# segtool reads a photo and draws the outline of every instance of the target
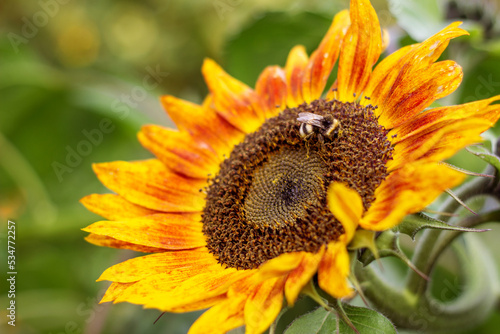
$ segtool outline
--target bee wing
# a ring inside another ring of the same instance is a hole
[[[322,121],[324,117],[313,113],[306,112],[302,112],[298,114],[298,116],[297,121],[308,124],[316,126],[324,129],[324,125],[322,123]]]

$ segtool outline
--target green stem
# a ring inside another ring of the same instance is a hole
[[[431,297],[429,293],[425,293],[418,298],[406,290],[397,290],[390,286],[369,266],[363,268],[361,264],[357,264],[355,274],[364,287],[364,293],[379,311],[387,315],[398,327],[411,329],[453,332],[471,327],[483,321],[495,306],[496,296],[492,293],[493,287],[498,279],[495,271],[491,266],[492,260],[487,251],[474,235],[464,235],[465,245],[459,244],[453,244],[458,249],[456,253],[463,268],[462,276],[465,281],[464,293],[451,302],[443,303]],[[441,291],[442,297],[451,292],[446,288]]]
[[[428,261],[435,250],[438,239],[442,232],[441,230],[428,230],[424,231],[417,245],[412,261],[419,270],[428,277],[436,261]],[[464,202],[475,196],[487,193],[491,184],[491,180],[484,178],[477,178],[459,188],[456,193]],[[423,294],[427,288],[428,281],[424,279],[416,273],[412,271],[408,274],[406,286],[410,293],[417,296]],[[440,209],[441,212],[456,212],[460,205],[457,201],[452,198],[448,198]],[[439,220],[447,221],[452,217],[445,215],[440,215]]]
[[[54,222],[57,214],[57,209],[52,202],[44,185],[39,178],[36,172],[20,152],[0,132],[0,152],[2,152],[2,159],[0,159],[0,164],[11,177],[17,185],[23,194],[29,207],[35,212],[33,219],[38,223],[50,223]]]

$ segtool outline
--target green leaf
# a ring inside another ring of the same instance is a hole
[[[428,216],[424,214],[420,213],[406,216],[400,224],[392,230],[408,235],[414,240],[415,236],[420,230],[430,228],[434,229],[449,230],[464,232],[484,232],[489,230],[487,229],[479,229],[462,227],[450,225],[446,223]]]
[[[350,320],[360,334],[386,334],[397,333],[391,322],[384,316],[376,311],[367,308],[354,306],[343,304],[342,307]],[[284,334],[327,334],[336,333],[336,329],[337,317],[335,313],[320,307],[314,311],[308,313],[297,319],[287,328]],[[355,334],[355,331],[342,321],[339,321],[339,332],[343,334]]]
[[[336,329],[336,316],[332,313],[326,310],[322,307],[316,308],[316,310],[306,314],[298,318],[285,330],[284,334],[321,334],[334,333]]]
[[[397,333],[396,329],[388,319],[377,311],[362,307],[359,307],[343,304],[343,309],[360,334],[386,334]],[[342,321],[339,324],[339,332],[343,334],[355,334],[355,331]]]
[[[485,147],[481,145],[473,145],[475,146],[470,146],[466,148],[467,151],[475,155],[484,161],[491,165],[498,171],[500,171],[500,158],[497,156],[493,154]]]

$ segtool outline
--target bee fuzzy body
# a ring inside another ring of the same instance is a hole
[[[336,133],[340,125],[339,121],[331,116],[323,116],[312,113],[307,112],[303,112],[298,114],[299,117],[296,119],[301,123],[299,129],[299,133],[301,137],[305,139],[309,137],[314,133],[318,133],[324,137],[330,138],[334,134]]]

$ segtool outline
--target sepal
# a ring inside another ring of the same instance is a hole
[[[451,225],[439,220],[426,215],[422,213],[407,215],[400,224],[392,229],[395,232],[399,232],[408,235],[414,240],[417,233],[421,230],[430,228],[432,229],[449,230],[461,232],[482,232],[489,231],[489,229],[479,229],[463,227]]]

